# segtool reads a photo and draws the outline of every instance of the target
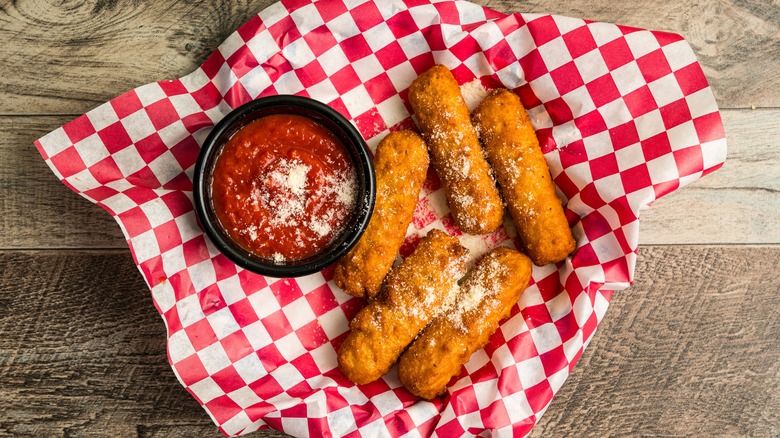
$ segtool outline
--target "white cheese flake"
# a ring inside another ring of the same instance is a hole
[[[475,79],[460,86],[461,93],[470,113],[474,111],[476,108],[488,94],[489,92],[482,84],[479,78],[475,78]]]

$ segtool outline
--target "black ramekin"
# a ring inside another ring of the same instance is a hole
[[[238,265],[252,272],[275,277],[297,277],[317,272],[330,265],[345,254],[356,244],[366,228],[372,214],[376,192],[373,163],[366,143],[354,126],[337,111],[313,99],[290,95],[277,95],[258,99],[245,104],[234,110],[217,123],[202,146],[195,166],[193,194],[196,213],[202,227],[215,246],[227,257]],[[216,216],[211,196],[211,183],[214,166],[224,144],[242,127],[259,118],[274,114],[293,114],[309,118],[323,125],[336,135],[348,151],[353,163],[358,183],[358,192],[353,213],[342,233],[320,252],[310,257],[296,261],[278,262],[257,256],[235,243],[224,230]]]

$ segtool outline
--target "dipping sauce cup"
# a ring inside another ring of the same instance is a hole
[[[252,272],[275,277],[298,277],[316,272],[335,262],[356,244],[366,227],[373,211],[376,190],[372,159],[365,142],[354,126],[337,111],[315,100],[297,96],[284,95],[261,98],[237,108],[216,124],[202,147],[195,167],[193,194],[197,217],[211,241],[231,261]]]

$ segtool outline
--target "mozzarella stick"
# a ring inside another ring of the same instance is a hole
[[[532,263],[528,257],[514,250],[500,246],[482,258],[461,286],[461,291],[451,309],[444,309],[424,330],[401,357],[398,366],[398,376],[401,383],[414,395],[429,400],[443,393],[447,384],[453,376],[457,375],[462,365],[467,362],[472,354],[486,345],[490,337],[497,329],[501,320],[508,316],[512,308],[528,285],[532,271]]]
[[[409,89],[409,101],[415,113],[418,125],[430,149],[433,164],[442,182],[448,204],[456,224],[463,231],[470,234],[485,234],[493,231],[501,225],[504,212],[502,202],[476,134],[470,120],[469,112],[456,81],[450,71],[444,66],[436,65],[413,81]]]
[[[355,247],[336,264],[334,275],[335,284],[352,296],[374,298],[379,291],[386,275],[392,266],[405,237],[407,229],[412,220],[414,211],[422,185],[426,177],[429,160],[426,145],[420,136],[410,131],[397,131],[386,136],[378,145],[374,159],[377,191],[374,212],[363,235]]]
[[[525,250],[536,265],[541,266],[563,260],[575,249],[575,242],[563,210],[561,201],[557,196],[550,172],[527,114],[518,96],[504,88],[486,97],[473,113],[473,119],[485,147],[486,155],[494,170],[502,193]]]
[[[389,274],[383,298],[372,302],[360,311],[350,323],[351,331],[340,347],[338,354],[338,362],[341,372],[350,380],[358,384],[366,384],[381,378],[391,367],[403,351],[436,314],[449,295],[457,286],[457,280],[464,275],[467,250],[459,244],[458,239],[438,230],[432,230],[422,239],[414,252],[400,265]]]

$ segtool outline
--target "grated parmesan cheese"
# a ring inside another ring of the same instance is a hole
[[[461,93],[470,113],[474,111],[476,108],[489,93],[489,91],[482,84],[479,78],[475,78],[474,80],[460,86]]]
[[[287,186],[294,195],[301,195],[306,187],[307,179],[307,175],[311,167],[307,165],[295,163],[289,167],[287,175]]]
[[[357,194],[357,179],[353,168],[333,175],[310,175],[312,167],[299,160],[286,158],[279,160],[273,171],[264,175],[261,179],[252,182],[251,196],[243,200],[246,207],[258,211],[263,205],[274,214],[260,223],[248,225],[237,231],[255,242],[261,236],[273,240],[271,230],[277,227],[296,227],[294,246],[302,248],[309,244],[300,228],[311,230],[319,239],[336,233],[331,224],[340,222],[349,215]],[[275,262],[282,262],[286,259],[281,253],[275,253],[272,257]],[[320,205],[311,204],[317,200],[330,200]]]
[[[452,301],[443,306],[444,311],[442,313],[457,330],[465,331],[466,327],[463,321],[466,314],[476,309],[483,304],[490,306],[496,305],[497,301],[492,297],[500,291],[500,284],[499,277],[506,275],[506,268],[494,259],[488,265],[482,264],[476,268],[453,293],[455,297]]]

